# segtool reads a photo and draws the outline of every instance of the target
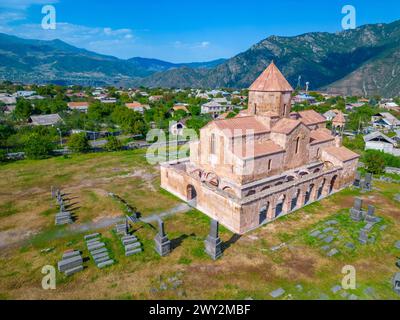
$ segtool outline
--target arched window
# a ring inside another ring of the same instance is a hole
[[[319,159],[321,151],[321,150],[319,147],[317,150],[317,156]]]
[[[215,134],[211,134],[210,145],[210,152],[211,154],[215,154],[216,152],[215,138]]]
[[[281,115],[285,116],[286,114],[287,109],[287,105],[285,103],[283,109],[283,114]]]
[[[270,171],[272,167],[272,159],[269,159],[268,162],[268,171]]]
[[[296,140],[296,142],[295,153],[298,154],[300,146],[300,138],[299,136]]]

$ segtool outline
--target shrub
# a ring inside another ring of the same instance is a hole
[[[107,142],[104,146],[104,149],[108,151],[117,151],[122,149],[122,145],[121,141],[114,136],[110,136],[107,138]]]
[[[90,146],[88,139],[85,133],[79,133],[75,134],[72,134],[68,141],[67,145],[70,150],[75,153],[81,153],[89,151],[91,147]]]
[[[55,146],[51,136],[47,135],[43,135],[36,132],[33,132],[25,136],[23,140],[24,150],[26,158],[31,159],[42,159],[48,157],[51,153]]]

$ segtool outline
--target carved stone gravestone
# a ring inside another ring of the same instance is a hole
[[[158,221],[159,226],[159,230],[154,240],[155,242],[155,249],[157,253],[161,256],[165,256],[169,254],[171,250],[171,243],[167,236],[165,232],[164,226],[164,222],[160,219]]]
[[[353,208],[350,209],[350,213],[351,217],[354,221],[359,221],[363,220],[364,216],[364,212],[362,210],[362,204],[363,200],[359,198],[355,198]]]
[[[368,211],[365,217],[365,220],[368,222],[375,222],[376,220],[375,211],[375,207],[371,205],[368,205]]]
[[[368,191],[372,190],[372,174],[370,173],[366,173],[365,179],[363,185],[363,190]]]
[[[208,255],[214,260],[216,260],[220,257],[222,256],[222,243],[219,237],[219,231],[218,233],[219,225],[218,221],[217,221],[213,219],[211,221],[210,233],[206,239],[205,242],[205,250]]]
[[[356,174],[355,179],[353,185],[356,187],[360,187],[361,180],[361,176],[360,172],[357,171]]]
[[[360,243],[365,244],[367,244],[368,240],[368,236],[367,231],[362,229],[360,232],[359,239]]]

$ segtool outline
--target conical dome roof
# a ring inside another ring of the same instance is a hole
[[[291,86],[283,75],[273,62],[266,68],[266,69],[254,82],[249,89],[251,91],[256,91],[277,92],[283,92],[294,91]]]

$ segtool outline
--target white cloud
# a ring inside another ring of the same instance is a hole
[[[193,43],[185,43],[181,41],[177,40],[179,41],[176,41],[172,44],[174,48],[179,49],[184,49],[182,48],[189,49],[203,49],[207,48],[212,44],[208,41],[205,41]]]
[[[3,8],[18,10],[24,10],[28,8],[33,5],[45,5],[58,3],[58,0],[1,0],[0,3],[0,7]]]

